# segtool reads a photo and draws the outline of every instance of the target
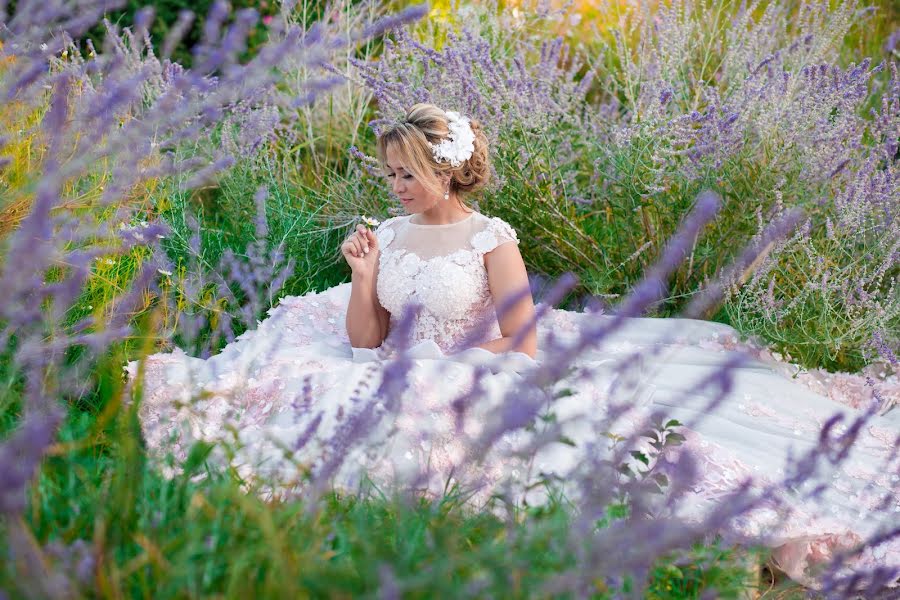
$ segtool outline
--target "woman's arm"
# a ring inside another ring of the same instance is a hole
[[[503,243],[484,256],[489,285],[494,305],[498,312],[498,320],[502,337],[489,341],[477,346],[493,352],[520,351],[534,358],[537,350],[537,337],[536,326],[534,322],[535,312],[533,301],[530,291],[526,269],[517,245],[513,243]],[[517,345],[513,343],[523,328],[527,328]],[[506,307],[506,303],[516,297],[520,297],[510,307]]]
[[[387,335],[389,323],[389,314],[380,304],[377,298],[376,287],[378,268],[379,247],[377,237],[369,230],[360,224],[356,231],[342,244],[341,251],[352,270],[351,281],[351,293],[346,316],[345,324],[351,346],[361,348],[374,348],[380,346]]]
[[[381,345],[387,335],[389,319],[389,314],[378,302],[375,287],[377,276],[358,273],[353,273],[351,277],[351,293],[346,316],[346,329],[352,346],[359,348],[375,348]]]

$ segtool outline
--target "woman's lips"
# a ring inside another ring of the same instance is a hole
[[[413,201],[413,199],[411,198],[400,198],[401,202],[405,204],[407,204]]]

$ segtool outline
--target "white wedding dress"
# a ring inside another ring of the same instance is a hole
[[[500,335],[484,266],[484,255],[503,243],[518,243],[514,230],[502,220],[474,213],[450,225],[418,225],[407,216],[388,219],[377,228],[380,250],[377,296],[391,315],[390,333],[380,349],[351,348],[344,328],[350,283],[300,297],[284,297],[264,321],[206,361],[179,352],[155,354],[144,360],[141,422],[147,445],[156,457],[171,452],[181,462],[194,440],[225,441],[211,459],[233,464],[241,475],[269,482],[271,492],[302,492],[309,478],[352,491],[366,479],[377,486],[404,485],[437,496],[451,482],[473,490],[471,505],[480,507],[502,483],[533,505],[544,500],[543,488],[527,486],[551,475],[566,483],[586,460],[608,452],[608,432],[628,436],[655,410],[683,423],[684,444],[660,455],[659,472],[675,472],[681,452],[692,452],[701,475],[678,506],[683,519],[698,519],[748,478],[758,490],[783,478],[790,457],[816,446],[822,425],[837,412],[845,416],[832,433],[842,433],[873,400],[873,388],[883,398],[900,398],[900,387],[895,376],[867,383],[864,376],[808,371],[781,361],[760,347],[738,341],[736,330],[721,324],[689,319],[635,318],[574,359],[574,368],[549,390],[528,386],[532,374],[549,360],[547,348],[571,344],[585,328],[611,323],[615,316],[547,309],[538,322],[539,351],[536,361],[521,353],[494,354],[472,346]],[[900,461],[893,453],[900,431],[900,409],[867,420],[845,461],[820,470],[814,479],[731,522],[722,535],[767,544],[784,570],[795,579],[810,582],[806,568],[900,521]],[[548,405],[569,442],[545,445],[530,460],[516,453],[534,437],[526,428],[500,436],[479,462],[472,459],[473,448],[501,424],[517,417],[517,406],[566,388],[572,391]],[[749,359],[730,373],[734,380],[726,398],[711,412],[707,406],[717,396],[715,386],[695,390],[697,383],[743,352]],[[900,538],[863,551],[850,565],[900,567]],[[412,301],[421,308],[404,333],[400,324],[404,307]],[[616,366],[637,351],[647,352],[625,372]],[[627,404],[629,410],[609,423],[611,408]],[[405,360],[397,360],[405,332],[410,342]],[[807,493],[822,482],[829,488],[819,495]],[[139,364],[127,366],[133,381]]]

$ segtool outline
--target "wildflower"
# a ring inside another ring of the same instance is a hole
[[[379,221],[373,218],[364,215],[361,219],[363,223],[371,227],[377,227],[380,223]]]
[[[173,274],[170,271],[162,269],[157,269],[158,272],[163,275],[167,277],[169,277]]]

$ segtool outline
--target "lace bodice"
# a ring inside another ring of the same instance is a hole
[[[483,256],[505,242],[519,242],[515,231],[502,219],[473,212],[463,220],[445,225],[422,225],[411,222],[412,216],[400,216],[385,221],[376,229],[380,250],[377,295],[380,303],[391,315],[391,328],[383,347],[387,351],[395,346],[396,326],[407,303],[415,302],[422,307],[412,329],[411,343],[432,339],[445,353],[457,350],[470,334],[483,330],[472,342],[477,344],[500,336]]]

